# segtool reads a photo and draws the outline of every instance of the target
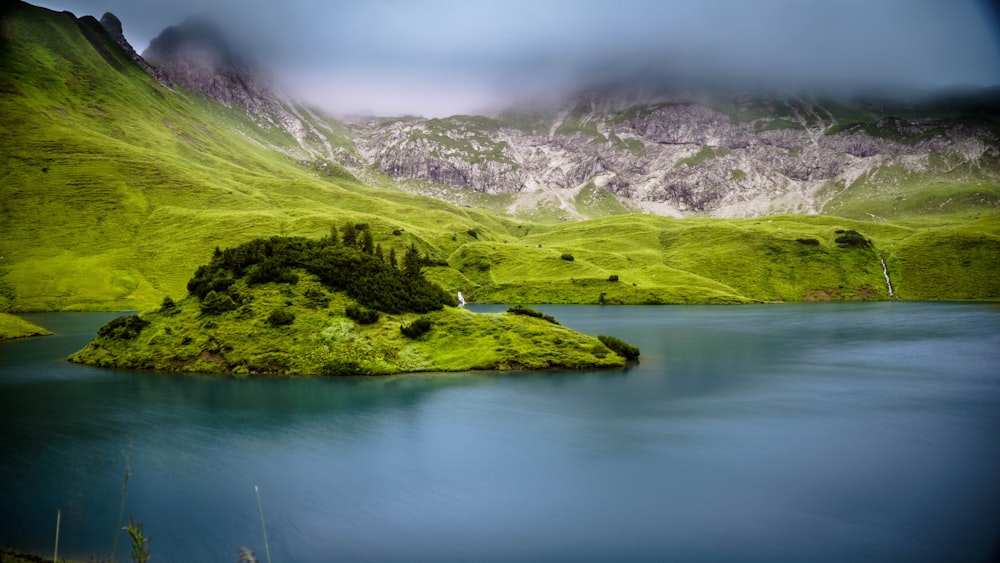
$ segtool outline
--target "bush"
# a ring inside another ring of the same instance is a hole
[[[167,311],[175,308],[176,304],[173,299],[169,296],[165,296],[161,304],[160,311]]]
[[[629,361],[633,361],[638,359],[641,351],[636,347],[629,344],[615,337],[611,336],[599,335],[598,338],[605,346],[615,352],[615,353]]]
[[[836,238],[835,242],[843,248],[852,247],[870,247],[871,243],[862,235],[856,231],[852,230],[837,230],[836,233],[841,233],[841,236]]]
[[[557,325],[561,324],[553,317],[535,310],[525,307],[522,305],[517,305],[508,309],[507,312],[512,314],[528,316],[541,319]]]
[[[563,253],[561,256],[562,261],[563,260],[570,261],[574,261],[574,256],[571,254],[567,253]]]
[[[358,362],[351,360],[330,360],[323,365],[319,371],[320,375],[333,377],[359,375],[368,373]]]
[[[402,334],[408,338],[412,339],[416,339],[420,337],[431,329],[432,324],[430,320],[425,318],[420,318],[407,325],[401,325],[400,329]]]
[[[135,315],[118,317],[108,322],[98,330],[98,336],[118,340],[130,340],[136,338],[149,323]]]
[[[359,324],[365,325],[374,323],[378,321],[380,316],[378,312],[373,310],[355,305],[351,305],[345,308],[345,315]]]
[[[295,319],[295,314],[286,309],[279,309],[272,311],[267,319],[268,324],[275,327],[289,325],[293,323]]]
[[[607,281],[612,282],[618,282],[619,280],[619,276],[617,275],[610,275]]]
[[[329,304],[330,298],[327,294],[320,289],[316,288],[309,288],[303,293],[306,300],[306,305],[312,308],[324,308]]]
[[[228,292],[219,292],[212,290],[205,296],[200,305],[201,310],[203,314],[213,315],[237,309],[238,305]]]
[[[795,241],[803,245],[816,246],[820,245],[819,240],[812,238],[799,238]]]

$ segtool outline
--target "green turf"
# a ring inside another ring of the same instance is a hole
[[[274,150],[296,142],[280,130],[259,128],[245,114],[158,84],[133,65],[103,32],[91,30],[89,41],[81,31],[81,23],[67,15],[17,3],[3,15],[0,54],[0,311],[146,309],[157,306],[164,296],[182,299],[187,279],[214,249],[272,235],[322,236],[348,219],[368,223],[376,243],[400,256],[411,243],[440,265],[427,269],[428,278],[478,301],[578,303],[731,303],[815,300],[889,299],[879,259],[886,261],[898,298],[997,300],[999,222],[996,164],[987,159],[976,167],[962,166],[946,152],[932,156],[921,174],[890,167],[847,186],[830,184],[823,193],[830,216],[790,216],[748,220],[674,219],[631,213],[611,193],[587,185],[575,202],[596,219],[572,223],[555,204],[529,210],[519,217],[504,216],[512,196],[443,194],[460,206],[422,195],[449,189],[413,182],[404,190],[374,172],[362,182],[334,164],[318,167]],[[837,229],[854,229],[873,242],[873,248],[842,248],[834,242]],[[316,121],[347,153],[354,150],[344,127],[323,119]],[[452,118],[472,135],[501,125],[491,119]],[[838,106],[836,115],[859,120],[866,115]],[[748,106],[746,118],[768,109]],[[712,149],[697,153],[705,158],[719,154]]]
[[[21,338],[33,336],[47,335],[52,333],[43,328],[14,315],[0,312],[0,340]]]

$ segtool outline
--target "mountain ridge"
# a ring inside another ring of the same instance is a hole
[[[20,4],[5,7],[0,58],[0,311],[143,309],[185,294],[187,277],[214,249],[274,235],[320,237],[347,220],[367,225],[375,244],[399,257],[413,244],[425,258],[427,278],[474,301],[536,303],[740,303],[815,300],[910,299],[1000,300],[1000,212],[977,182],[996,188],[989,166],[977,171],[945,154],[938,158],[959,172],[913,180],[903,168],[884,168],[849,189],[862,194],[839,200],[848,217],[805,215],[728,220],[692,215],[679,219],[642,214],[592,178],[598,171],[567,158],[564,171],[591,180],[575,193],[553,186],[550,192],[587,220],[558,222],[568,212],[535,193],[485,193],[389,176],[361,156],[346,125],[324,119],[309,120],[357,162],[315,160],[287,130],[264,123],[239,106],[228,107],[179,86],[166,87],[142,69],[97,20]],[[442,131],[424,131],[422,144],[460,152],[486,170],[495,159],[497,118],[460,117],[466,131],[456,140],[449,119],[433,123]],[[507,116],[527,135],[588,147],[601,131],[583,108],[576,117],[567,111],[562,132],[550,121]],[[733,157],[690,146],[679,159],[690,159],[679,170]],[[844,247],[837,241],[850,230],[867,244]],[[521,196],[539,197],[528,213],[510,207],[527,203]],[[416,118],[391,123],[424,125]],[[406,191],[439,195],[435,200]],[[896,293],[888,292],[886,272]]]

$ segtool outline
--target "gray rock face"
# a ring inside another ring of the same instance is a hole
[[[113,13],[107,12],[100,18],[100,24],[109,34],[129,57],[142,69],[148,74],[160,82],[165,84],[166,78],[162,72],[148,64],[134,49],[124,36],[121,22]]]
[[[339,147],[335,148],[329,134],[335,126],[311,110],[294,102],[266,79],[262,70],[233,51],[221,29],[210,20],[191,18],[178,25],[166,28],[154,39],[140,57],[150,63],[162,82],[170,86],[183,88],[195,94],[212,99],[229,108],[242,108],[261,129],[278,129],[290,135],[296,145],[268,145],[273,149],[283,152],[294,158],[314,164],[320,169],[328,169],[331,162],[355,163],[354,151]],[[108,25],[115,27],[114,21],[109,21]],[[120,21],[116,27],[120,32]]]
[[[819,193],[830,186],[845,186],[883,167],[900,166],[909,171],[923,171],[937,154],[953,155],[955,166],[1000,157],[997,138],[989,126],[971,128],[960,119],[928,117],[894,118],[892,112],[913,113],[905,108],[876,109],[796,99],[746,99],[742,100],[665,98],[638,101],[608,97],[577,100],[561,110],[527,114],[510,113],[497,119],[464,116],[430,120],[415,119],[371,120],[355,127],[358,152],[386,174],[401,179],[415,179],[488,193],[548,192],[563,202],[589,184],[607,190],[649,212],[671,215],[694,214],[743,218],[781,212],[818,213],[830,196]],[[997,123],[995,113],[984,122]]]

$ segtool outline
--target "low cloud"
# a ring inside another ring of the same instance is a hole
[[[751,3],[741,0],[515,0],[471,2],[466,0],[387,0],[351,1],[287,0],[279,4],[269,0],[155,0],[139,3],[128,0],[78,0],[71,3],[47,2],[49,7],[99,16],[109,10],[121,18],[126,35],[139,51],[163,28],[196,14],[216,19],[241,49],[246,50],[308,98],[340,111],[440,114],[471,111],[523,94],[622,80],[692,80],[707,83],[783,88],[850,90],[871,88],[928,89],[957,85],[984,86],[1000,84],[1000,62],[995,15],[986,3],[973,0],[759,0]]]

